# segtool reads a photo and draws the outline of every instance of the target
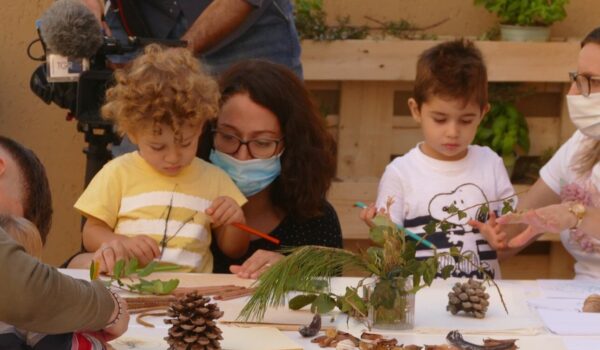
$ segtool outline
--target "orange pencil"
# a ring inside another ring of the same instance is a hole
[[[262,238],[274,243],[278,245],[280,244],[280,240],[271,236],[267,234],[256,230],[243,224],[239,223],[233,223],[232,225],[238,228],[247,232],[255,235]]]

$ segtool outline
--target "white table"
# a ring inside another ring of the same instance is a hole
[[[451,286],[456,280],[436,280],[433,285],[418,292],[416,299],[415,328],[411,330],[392,333],[378,330],[373,331],[396,337],[402,344],[444,344],[446,335],[449,330],[458,329],[469,342],[481,343],[482,339],[490,337],[499,339],[518,338],[517,344],[520,349],[573,350],[600,349],[600,324],[598,336],[561,336],[553,334],[547,330],[533,307],[529,306],[527,301],[540,297],[542,292],[537,281],[525,281],[503,280],[497,281],[501,289],[509,311],[508,315],[504,312],[495,289],[488,287],[490,298],[490,307],[484,319],[477,319],[465,316],[454,316],[445,310],[447,296]],[[120,341],[114,343],[115,349],[166,349],[166,343],[161,339],[165,336],[168,327],[158,318],[154,319],[150,317],[145,319],[156,325],[155,329],[146,328],[138,324],[132,316],[130,328]],[[245,286],[251,285],[254,281],[241,279],[231,275],[205,274],[157,273],[150,277],[159,279],[180,278],[180,286],[203,286],[231,284]],[[275,310],[268,310],[264,322],[277,323],[308,324],[312,316],[308,310],[292,311],[285,307]],[[225,314],[222,320],[234,320],[248,298],[217,302]],[[359,334],[364,327],[356,322],[350,322],[348,329],[345,315],[338,315],[333,322],[339,329]],[[318,345],[310,343],[310,339],[303,338],[296,332],[284,332],[285,335],[306,349],[321,349]],[[336,278],[331,285],[334,292],[342,292],[346,285],[356,285],[357,278]],[[62,270],[67,274],[80,278],[87,279],[87,271],[79,270]],[[573,281],[555,282],[556,286],[571,286]],[[323,317],[324,325],[332,324],[331,317]]]

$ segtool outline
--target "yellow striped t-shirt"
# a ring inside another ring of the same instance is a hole
[[[144,235],[152,237],[158,244],[166,237],[167,244],[162,254],[161,261],[182,265],[195,272],[212,272],[213,261],[210,251],[211,236],[210,221],[205,211],[216,197],[228,196],[234,199],[241,207],[247,200],[225,172],[213,165],[197,158],[176,176],[167,176],[153,169],[136,151],[119,157],[106,164],[93,179],[75,204],[75,208],[87,216],[92,216],[104,222],[117,233],[129,236]]]

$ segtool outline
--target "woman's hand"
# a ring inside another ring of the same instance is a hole
[[[238,276],[238,277],[243,278],[257,279],[260,275],[273,265],[284,257],[283,255],[275,252],[263,250],[258,250],[241,265],[230,265],[230,271]]]
[[[127,331],[130,318],[126,301],[121,298],[117,293],[113,293],[115,304],[115,308],[111,317],[111,324],[100,331],[96,332],[91,332],[92,335],[100,339],[105,342],[108,342],[117,338],[123,334]]]
[[[561,203],[527,211],[523,213],[509,213],[497,219],[497,222],[501,224],[527,224],[528,227],[508,242],[508,248],[514,248],[521,247],[546,232],[553,232],[557,233],[574,226],[577,222],[577,217],[569,209],[569,203]]]
[[[216,228],[225,225],[229,225],[233,223],[245,223],[245,219],[244,214],[241,208],[233,198],[226,196],[222,196],[214,199],[211,206],[206,210],[206,214],[211,218],[213,228]]]

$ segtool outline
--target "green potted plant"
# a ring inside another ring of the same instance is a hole
[[[489,147],[502,157],[509,174],[512,174],[516,161],[518,156],[526,155],[530,149],[529,130],[525,117],[518,110],[512,101],[507,101],[497,100],[491,102],[491,108],[479,126],[473,143]]]
[[[499,17],[501,26],[501,36],[502,40],[513,41],[548,41],[550,34],[550,25],[563,19],[567,16],[565,7],[570,0],[474,0],[474,5],[482,5],[490,12],[495,14]]]
[[[317,246],[306,246],[293,249],[286,257],[274,265],[259,278],[257,289],[252,297],[241,311],[240,318],[261,320],[269,306],[277,307],[285,305],[288,292],[297,291],[302,293],[288,301],[290,309],[299,309],[309,305],[313,313],[327,313],[336,307],[350,316],[366,322],[369,328],[373,327],[382,329],[407,329],[413,327],[414,317],[414,299],[416,291],[431,285],[438,272],[442,278],[448,278],[461,261],[471,262],[471,253],[462,253],[455,247],[444,253],[435,251],[434,256],[424,259],[416,259],[416,246],[425,242],[408,239],[406,231],[393,223],[386,214],[380,214],[374,220],[375,226],[371,228],[369,234],[373,245],[366,250],[357,253],[342,249]],[[347,286],[344,294],[339,295],[329,291],[329,281],[331,277],[338,276],[347,268],[360,271],[369,275],[359,281],[356,286]],[[467,214],[450,204],[449,217],[444,220],[429,223],[430,229],[449,229],[451,224],[445,220],[455,215],[462,216]],[[446,256],[452,257],[456,263],[439,269],[439,259]],[[483,267],[472,264],[483,272]]]

